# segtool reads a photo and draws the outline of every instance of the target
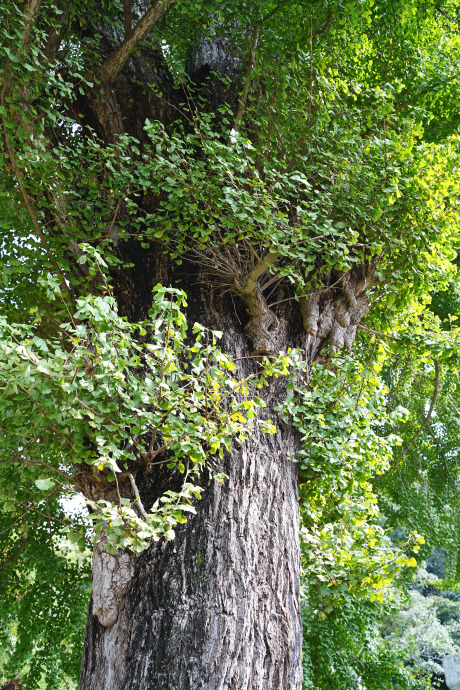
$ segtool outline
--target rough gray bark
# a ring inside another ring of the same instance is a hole
[[[118,566],[96,568],[94,585],[97,601],[90,606],[79,690],[301,690],[301,650],[302,636],[299,605],[298,487],[297,468],[288,458],[289,452],[295,451],[295,441],[291,431],[283,425],[276,435],[256,434],[243,448],[233,451],[224,462],[228,479],[223,486],[213,481],[198,508],[198,513],[178,533],[174,542],[160,542],[132,560],[133,576],[124,593],[115,582],[114,591],[105,594],[112,617],[93,614],[100,612],[101,588],[107,588],[107,579]],[[105,627],[103,623],[113,620],[113,600],[118,597],[118,613],[115,624]]]
[[[161,541],[136,558],[125,553],[115,558],[96,547],[93,568],[93,597],[90,603],[79,690],[300,690],[302,683],[302,634],[299,604],[300,560],[299,547],[298,470],[291,460],[297,441],[294,431],[286,426],[274,408],[285,398],[285,383],[277,379],[268,390],[267,412],[279,429],[274,437],[258,432],[241,448],[235,447],[220,467],[228,476],[223,486],[211,481],[196,513],[171,542]],[[322,276],[317,289],[298,303],[272,297],[275,307],[268,305],[262,278],[277,259],[277,252],[270,252],[254,266],[227,276],[233,294],[219,292],[219,281],[204,253],[200,260],[208,275],[198,275],[195,263],[179,270],[166,259],[161,246],[144,250],[133,240],[116,244],[121,258],[132,263],[132,268],[113,272],[113,283],[121,311],[134,321],[145,316],[150,305],[151,289],[156,282],[184,287],[190,299],[188,319],[225,332],[223,350],[237,358],[240,377],[256,370],[257,362],[251,355],[269,354],[302,345],[309,364],[319,357],[325,342],[330,338],[332,350],[351,345],[359,322],[368,309],[366,290],[373,272],[370,266],[353,269],[347,274]],[[109,79],[78,108],[84,110],[87,123],[106,141],[114,141],[120,131],[127,131],[142,140],[144,119],[159,120],[166,126],[177,116],[174,101],[180,102],[181,92],[174,92],[160,55],[146,48],[131,56],[115,82]],[[188,64],[192,82],[213,111],[236,94],[238,55],[228,50],[224,40],[198,42]],[[151,476],[140,467],[135,478],[146,508],[178,479],[161,470]],[[232,88],[224,87],[209,75],[216,70],[236,78]],[[161,84],[168,97],[164,102],[152,91],[139,89],[139,83]],[[113,41],[107,36],[107,65],[118,54]],[[82,469],[82,482],[87,481],[86,495],[91,496],[91,478]]]
[[[236,447],[224,460],[221,468],[229,477],[223,486],[211,481],[203,500],[197,504],[197,515],[178,531],[175,541],[155,543],[148,551],[127,561],[126,553],[115,558],[96,548],[93,573],[93,599],[89,611],[79,690],[300,690],[302,683],[302,635],[299,605],[300,559],[298,537],[299,520],[297,467],[290,459],[296,452],[296,436],[274,409],[285,398],[285,382],[277,378],[266,392],[267,413],[279,429],[273,437],[259,431],[241,448]],[[342,341],[353,338],[357,324],[368,308],[362,269],[350,275],[332,278],[339,285],[322,292],[320,300],[311,299],[299,310],[295,303],[289,303],[276,313],[276,339],[280,350],[297,341],[301,320],[309,329],[302,340],[307,361],[317,359],[327,338],[335,346],[339,328]],[[235,316],[235,308],[229,294],[219,296],[216,301],[195,283],[189,313],[189,321],[205,321],[224,331],[223,348],[237,359],[239,377],[255,370],[256,358],[248,357],[252,337]],[[137,477],[144,503],[149,506],[148,492]],[[247,308],[246,321],[253,322],[252,310]]]

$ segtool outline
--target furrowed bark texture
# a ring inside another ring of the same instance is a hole
[[[300,557],[298,535],[299,522],[297,466],[290,459],[297,451],[297,437],[275,410],[286,394],[285,381],[275,378],[263,393],[267,406],[263,413],[275,422],[278,432],[273,436],[257,431],[241,448],[235,447],[219,468],[229,476],[223,485],[210,481],[202,501],[197,504],[197,513],[178,531],[174,542],[161,541],[127,563],[125,553],[116,559],[96,547],[93,571],[93,599],[89,611],[79,690],[300,690],[302,683],[302,633],[299,606]],[[348,303],[339,287],[301,310],[291,302],[275,314],[276,328],[270,335],[283,350],[291,343],[299,345],[298,334],[302,320],[311,332],[303,334],[303,346],[309,363],[319,356],[323,343],[341,327],[342,341],[368,309],[358,274],[347,277]],[[177,275],[170,275],[173,284],[182,283],[190,297],[188,320],[207,324],[224,332],[223,349],[236,359],[239,378],[257,370],[257,358],[248,357],[252,337],[234,312],[245,313],[228,295],[209,293],[200,281],[188,285]],[[159,271],[152,262],[147,272],[135,267],[134,275],[146,278],[134,290],[140,304],[150,293],[150,282]],[[139,491],[147,497],[142,475],[138,475]],[[246,309],[246,323],[254,320],[250,309]],[[155,475],[153,485],[164,482]]]
[[[288,459],[288,453],[295,450],[291,432],[284,427],[276,435],[256,434],[243,448],[232,452],[224,463],[229,478],[223,486],[213,481],[198,508],[198,513],[179,531],[174,541],[157,543],[134,560],[131,582],[119,601],[118,618],[111,627],[104,627],[90,606],[79,690],[301,690],[301,652],[302,634],[299,608],[298,483],[296,466]]]
[[[240,447],[237,443],[215,469],[228,475],[223,484],[204,478],[205,493],[196,506],[197,514],[177,530],[175,541],[154,543],[147,551],[126,562],[126,553],[117,559],[96,547],[93,570],[93,599],[90,603],[79,690],[300,690],[302,683],[301,647],[302,639],[299,593],[300,574],[298,484],[298,469],[289,457],[296,452],[297,437],[274,409],[286,397],[285,379],[272,379],[270,387],[261,392],[268,406],[262,412],[275,423],[278,433],[271,435],[256,429],[252,437]],[[188,323],[200,322],[223,331],[222,349],[235,357],[238,378],[258,371],[257,359],[250,357],[248,339],[235,311],[235,301],[228,295],[210,291],[204,282],[191,277],[188,285],[173,266],[166,280],[183,285],[189,296]],[[151,285],[166,268],[161,254],[148,265],[143,255],[132,255],[133,264],[141,264],[132,270],[139,280],[132,292],[138,305],[150,303]],[[295,337],[301,317],[288,305],[278,316],[278,333],[282,348]],[[165,486],[155,467],[150,491],[138,473],[138,485],[144,505],[148,508]]]
[[[286,395],[286,382],[277,378],[265,392],[266,414],[278,427],[273,437],[258,431],[241,447],[235,447],[218,468],[228,476],[224,484],[209,481],[203,500],[197,504],[197,514],[177,531],[175,541],[154,543],[144,554],[111,556],[100,546],[95,547],[93,569],[93,597],[90,603],[79,690],[300,690],[302,685],[302,631],[299,606],[300,559],[299,546],[298,470],[290,458],[296,453],[297,437],[275,410]],[[132,264],[112,276],[120,309],[132,322],[145,317],[150,307],[152,288],[157,282],[184,288],[190,298],[187,319],[224,332],[223,350],[236,359],[239,378],[257,371],[257,356],[303,346],[309,364],[318,358],[328,337],[333,350],[352,344],[358,323],[369,308],[365,291],[370,267],[355,268],[348,274],[322,277],[330,289],[319,289],[297,303],[271,297],[276,309],[269,306],[261,279],[278,257],[276,252],[270,252],[244,276],[233,276],[233,294],[220,290],[217,275],[201,275],[195,264],[175,268],[159,245],[143,250],[135,239],[117,243],[120,258]],[[166,128],[173,122],[187,93],[174,89],[160,51],[144,47],[124,64],[114,36],[107,36],[101,45],[107,53],[100,88],[91,90],[86,101],[77,104],[86,121],[104,141],[113,142],[123,130],[135,136],[143,146],[145,119],[162,121]],[[220,105],[237,98],[239,53],[223,40],[199,41],[188,62],[192,87],[215,113]],[[157,467],[152,475],[140,468],[135,477],[146,510],[167,488],[177,489],[178,477]],[[211,77],[217,72],[230,77],[230,87]],[[209,266],[204,253],[200,266]]]

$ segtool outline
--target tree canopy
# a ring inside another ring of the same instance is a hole
[[[451,0],[425,6],[411,0],[245,1],[231,2],[0,0],[0,267],[0,395],[2,612],[14,601],[1,632],[15,648],[5,663],[6,674],[24,673],[31,688],[52,677],[75,678],[84,592],[88,589],[87,543],[101,538],[109,554],[124,549],[137,554],[159,539],[170,539],[195,511],[210,478],[226,483],[217,460],[257,431],[275,435],[274,410],[296,434],[299,471],[305,636],[304,688],[330,687],[356,687],[361,677],[369,690],[387,687],[394,678],[401,688],[424,687],[423,673],[398,666],[379,636],[378,619],[408,583],[419,555],[426,558],[436,545],[447,548],[449,580],[459,579],[458,411],[459,207],[460,6]],[[194,312],[193,294],[197,289],[228,294],[245,334],[251,367],[241,374],[237,358],[220,346],[221,332]],[[341,668],[326,660],[325,641],[350,647],[351,635],[367,639]],[[79,491],[87,498],[93,527],[64,512],[62,498]],[[37,613],[53,595],[60,599],[52,627],[38,630]],[[160,487],[151,503],[143,505],[150,471]],[[286,394],[271,404],[273,381],[282,379]],[[397,545],[388,535],[398,526],[405,536]],[[64,639],[72,653],[62,656],[55,639]],[[68,542],[78,546],[86,556],[73,553]]]

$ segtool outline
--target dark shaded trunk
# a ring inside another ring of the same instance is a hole
[[[256,430],[252,438],[242,446],[238,446],[220,462],[228,478],[223,485],[211,479],[195,515],[179,530],[173,542],[160,541],[137,557],[122,556],[117,559],[96,547],[93,576],[93,599],[90,606],[79,690],[199,690],[301,690],[301,649],[302,637],[299,601],[299,578],[300,560],[298,536],[299,519],[297,466],[288,458],[296,449],[296,437],[273,409],[285,396],[285,381],[275,380],[265,395],[268,404],[264,414],[276,423],[278,430],[274,436]],[[224,331],[223,348],[237,357],[248,356],[247,340],[229,308],[232,303],[230,297],[211,308],[204,291],[195,289],[195,296],[201,293],[201,322],[205,315]],[[241,359],[239,368],[242,375],[258,366],[252,360]],[[196,301],[189,311],[198,319]]]
[[[104,627],[96,616],[89,612],[80,686],[81,690],[153,689],[158,690],[258,690],[295,690],[301,688],[301,624],[299,611],[298,489],[296,467],[286,457],[289,450],[294,450],[290,431],[281,431],[272,437],[257,434],[242,450],[231,453],[225,462],[228,479],[224,485],[212,483],[198,509],[198,514],[181,529],[173,542],[159,542],[134,560],[132,578],[118,602],[118,618],[112,626]]]
[[[273,437],[256,429],[251,439],[227,455],[217,469],[228,476],[223,486],[211,479],[195,516],[178,531],[175,541],[155,543],[141,556],[109,556],[99,544],[95,550],[93,573],[93,598],[90,606],[79,690],[300,690],[302,683],[302,634],[299,605],[300,563],[298,532],[299,522],[297,465],[291,460],[297,449],[297,436],[276,410],[286,395],[286,380],[274,379],[263,393],[267,406],[262,413],[274,421],[278,431]],[[250,309],[242,307],[239,297],[209,292],[198,276],[184,284],[185,266],[182,275],[170,267],[166,279],[187,289],[190,299],[188,322],[199,321],[223,332],[222,349],[236,359],[238,377],[257,371],[257,357],[249,357],[251,346],[259,352],[260,341],[268,348],[275,343],[279,351],[302,343],[307,360],[312,363],[329,337],[334,348],[353,338],[359,320],[368,309],[360,270],[346,278],[345,287],[301,303],[285,302],[274,311],[261,309],[262,324],[275,321],[274,332],[259,327],[256,338],[248,326],[256,323]],[[142,314],[142,303],[150,293],[151,281],[161,272],[153,257],[142,273],[142,257],[131,256],[137,281],[130,286]],[[149,507],[161,492],[178,479],[157,475],[151,480],[140,473],[136,477],[145,505]]]

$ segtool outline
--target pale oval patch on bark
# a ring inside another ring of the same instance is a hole
[[[101,541],[95,545],[93,552],[93,588],[92,593],[93,601],[92,612],[105,628],[113,626],[118,618],[118,606],[120,599],[124,596],[127,586],[131,580],[133,573],[133,556],[125,552],[113,556],[106,551]]]

